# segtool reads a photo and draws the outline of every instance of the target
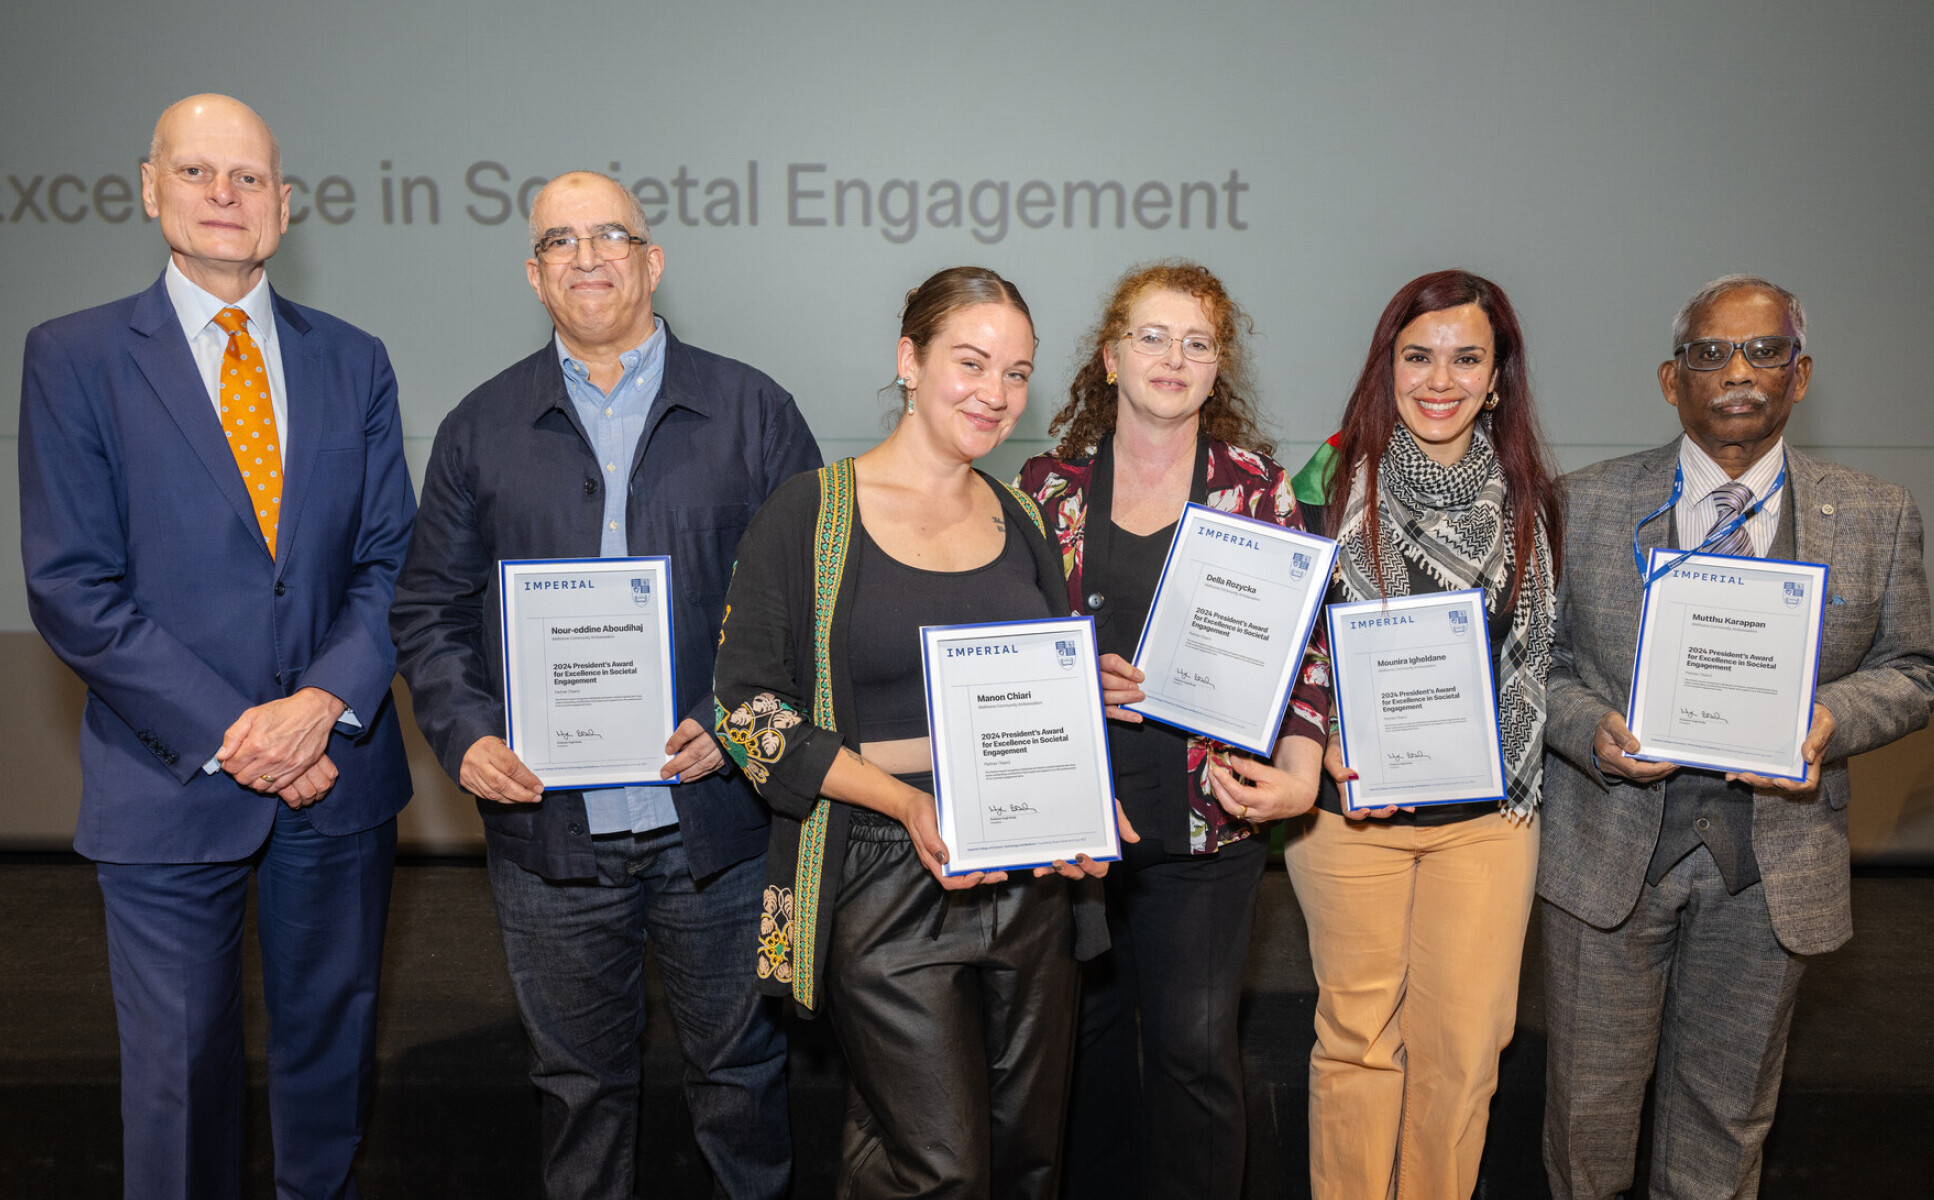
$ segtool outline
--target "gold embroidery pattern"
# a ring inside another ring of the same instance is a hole
[[[792,968],[789,958],[793,909],[793,894],[791,889],[768,885],[764,891],[756,972],[761,979],[776,977],[781,982],[792,982]]]
[[[1010,483],[1002,481],[1002,485],[1019,504],[1030,518],[1037,531],[1043,538],[1047,538],[1047,530],[1042,516],[1037,505],[1027,493]]]
[[[814,724],[830,733],[836,732],[830,660],[830,643],[833,618],[851,534],[856,486],[853,462],[848,458],[819,471],[820,506],[814,538],[815,601],[814,647],[815,689],[812,713]],[[805,936],[793,939],[794,976],[792,983],[795,1001],[808,1010],[816,1007],[816,931],[831,802],[820,799],[802,828],[795,881],[795,922]]]
[[[714,723],[725,743],[725,748],[749,779],[757,785],[763,785],[769,778],[771,766],[784,756],[786,743],[784,731],[801,724],[798,713],[771,692],[763,692],[742,704],[727,716],[716,702],[722,719]]]

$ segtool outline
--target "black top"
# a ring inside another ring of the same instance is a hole
[[[856,711],[850,668],[851,616],[857,599],[855,481],[851,459],[782,483],[751,523],[739,545],[714,673],[718,740],[773,813],[766,859],[767,897],[774,900],[773,926],[761,940],[758,986],[766,994],[793,995],[807,1016],[824,1007],[817,981],[823,971],[854,805],[821,800],[820,788],[842,746],[859,746],[847,718]],[[980,472],[1032,557],[1043,612],[1056,618],[1069,612],[1059,549],[1040,528],[1040,512],[1028,497]],[[1109,945],[1099,879],[1073,882],[1076,959],[1091,959]]]
[[[1474,802],[1419,806],[1414,812],[1399,811],[1384,819],[1392,823],[1430,827],[1458,823],[1500,810],[1497,801],[1487,800]],[[1500,682],[1500,660],[1502,645],[1512,623],[1513,609],[1500,605],[1499,611],[1487,612],[1487,629],[1490,643],[1494,703]],[[1464,589],[1446,589],[1406,556],[1403,560],[1408,571],[1410,591],[1413,595]],[[1332,813],[1342,814],[1341,794],[1336,784],[1326,771],[1321,775],[1317,806]],[[1339,583],[1333,583],[1326,599],[1328,603],[1346,602]]]
[[[856,590],[851,619],[848,663],[854,692],[853,734],[860,743],[929,736],[929,728],[923,676],[920,633],[921,626],[1046,619],[1052,616],[1043,597],[1033,556],[1010,520],[1001,552],[992,561],[967,571],[945,572],[916,568],[892,558],[858,525],[855,530]]]
[[[1174,805],[1176,761],[1186,761],[1188,734],[1176,727],[1146,719],[1142,723],[1107,722],[1110,758],[1116,785],[1116,795],[1131,823],[1139,830],[1157,830]],[[1135,535],[1111,523],[1109,544],[1112,620],[1098,632],[1098,652],[1116,654],[1132,662],[1147,619],[1177,522],[1149,536]]]

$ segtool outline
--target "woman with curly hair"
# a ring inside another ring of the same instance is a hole
[[[1084,858],[1010,879],[1000,872],[945,876],[946,847],[937,834],[919,627],[1064,616],[1068,610],[1059,562],[1033,501],[972,466],[1008,436],[1025,407],[1035,345],[1030,315],[1015,286],[985,268],[942,270],[909,294],[902,316],[894,394],[905,412],[880,446],[781,485],[741,540],[715,672],[719,740],[774,812],[758,972],[764,991],[790,995],[805,1015],[828,1012],[845,1053],[856,1096],[843,1137],[840,1197],[1042,1198],[1054,1195],[1075,1017],[1076,960],[1106,946],[1095,880],[1106,868]]]
[[[1246,1139],[1242,1080],[1236,1026],[1242,978],[1267,839],[1255,836],[1267,822],[1305,812],[1316,797],[1328,710],[1327,661],[1319,640],[1308,652],[1271,762],[1258,761],[1205,738],[1151,722],[1119,707],[1144,698],[1132,659],[1184,504],[1194,501],[1293,528],[1302,526],[1289,482],[1256,423],[1245,336],[1251,324],[1213,273],[1194,263],[1168,260],[1132,271],[1120,280],[1086,343],[1088,354],[1049,430],[1061,436],[1054,453],[1030,459],[1019,485],[1039,503],[1059,544],[1073,611],[1095,616],[1117,797],[1140,836],[1105,880],[1112,954],[1088,966],[1084,986],[1065,1195],[1234,1197],[1240,1194]]]
[[[1494,283],[1466,271],[1439,271],[1411,281],[1385,306],[1339,431],[1298,476],[1298,486],[1324,496],[1323,530],[1340,541],[1331,602],[1474,588],[1485,591],[1507,790],[1502,801],[1344,814],[1337,785],[1351,776],[1333,742],[1318,806],[1286,842],[1285,858],[1308,928],[1319,992],[1310,1075],[1309,1131],[1312,1192],[1317,1198],[1468,1197],[1474,1190],[1501,1053],[1514,1033],[1519,970],[1538,862],[1538,832],[1530,826],[1541,791],[1545,682],[1550,665],[1561,527],[1557,490],[1533,407],[1520,324],[1507,297]]]

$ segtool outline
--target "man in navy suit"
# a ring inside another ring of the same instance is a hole
[[[398,813],[412,790],[390,690],[395,657],[385,622],[415,507],[402,453],[395,380],[380,341],[273,293],[263,271],[290,219],[275,139],[256,113],[227,96],[198,95],[162,114],[142,177],[144,204],[173,251],[162,277],[141,294],[45,323],[27,337],[19,436],[22,542],[31,614],[46,641],[89,687],[81,735],[83,791],[75,848],[98,863],[122,1056],[125,1194],[130,1197],[238,1198],[242,1193],[244,1092],[240,945],[249,876],[255,875],[268,1028],[268,1086],[278,1197],[356,1197],[351,1171],[369,1099],[377,985]]]

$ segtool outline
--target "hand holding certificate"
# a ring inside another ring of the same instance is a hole
[[[499,564],[503,627],[507,744],[547,787],[573,788],[669,784],[658,776],[668,757],[663,751],[677,722],[670,616],[670,559],[648,558],[505,561]]]
[[[1358,775],[1344,790],[1344,807],[1354,812],[1396,805],[1413,806],[1501,799],[1505,791],[1483,591],[1475,589],[1333,605],[1327,610],[1343,759]]]
[[[1097,861],[1117,860],[1120,852],[1091,617],[922,628],[922,645],[940,835],[948,849],[947,875],[1037,867],[1083,855]]]
[[[1827,569],[1824,565],[1653,550],[1647,573],[1673,563],[1646,587],[1627,723],[1641,746],[1631,757],[1778,779],[1804,779],[1808,771],[1803,749],[1812,717]]]
[[[1125,707],[1151,718],[1269,758],[1330,576],[1337,544],[1315,535],[1191,503],[1183,510],[1133,663],[1145,673],[1145,700]]]

